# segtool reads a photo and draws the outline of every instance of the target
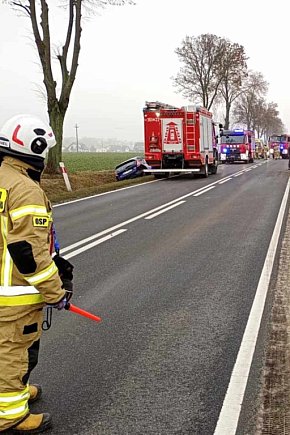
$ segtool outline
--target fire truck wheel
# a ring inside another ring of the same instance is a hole
[[[216,174],[218,169],[218,163],[216,159],[212,165],[210,165],[210,173],[212,174]]]
[[[209,169],[207,160],[205,164],[204,164],[202,168],[201,175],[203,178],[207,178],[209,175]]]

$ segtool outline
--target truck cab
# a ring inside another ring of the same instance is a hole
[[[251,163],[254,161],[255,147],[255,141],[254,132],[249,130],[237,129],[232,130],[222,130],[220,138],[220,159],[222,163],[229,163],[240,162]]]

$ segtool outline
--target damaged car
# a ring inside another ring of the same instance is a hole
[[[126,179],[130,179],[138,177],[145,175],[143,171],[145,169],[150,170],[151,168],[143,157],[133,157],[119,164],[115,167],[115,176],[117,181],[121,181]]]

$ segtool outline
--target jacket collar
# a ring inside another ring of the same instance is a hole
[[[40,182],[41,172],[42,171],[37,171],[33,166],[18,159],[10,156],[4,156],[3,159],[2,166],[6,165],[13,168],[15,170],[36,181]]]

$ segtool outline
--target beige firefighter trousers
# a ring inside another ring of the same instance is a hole
[[[15,321],[0,321],[0,432],[16,424],[17,422],[22,420],[29,411],[28,406],[29,393],[28,392],[28,380],[30,371],[37,363],[39,340],[42,330],[42,309],[32,309],[32,311],[23,317]],[[30,351],[35,345],[36,351]],[[33,357],[30,355],[34,353]]]

